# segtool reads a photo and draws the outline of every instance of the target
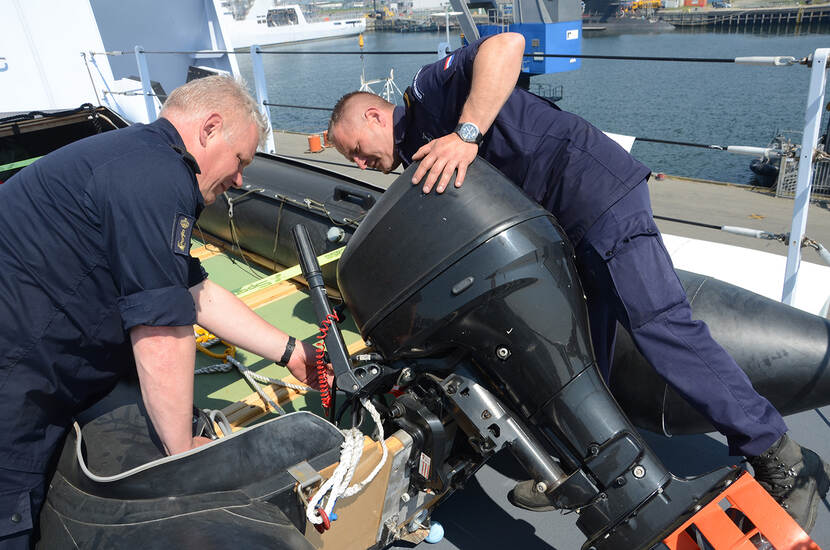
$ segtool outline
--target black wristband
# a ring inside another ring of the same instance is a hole
[[[282,366],[286,366],[290,360],[296,345],[296,338],[292,336],[289,336],[284,352],[281,359],[276,363]]]

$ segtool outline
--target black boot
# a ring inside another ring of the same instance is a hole
[[[747,457],[754,470],[754,477],[767,491],[791,516],[808,534],[815,524],[819,499],[825,496],[830,485],[830,469],[816,453],[799,445],[785,434],[761,455],[756,457]]]
[[[513,505],[527,510],[539,512],[550,511],[556,509],[546,493],[539,490],[541,488],[536,481],[531,479],[519,482],[508,494],[508,499]]]

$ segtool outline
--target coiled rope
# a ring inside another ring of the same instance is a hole
[[[386,462],[388,455],[388,449],[385,443],[385,437],[379,413],[367,398],[361,398],[360,403],[369,413],[376,426],[377,432],[375,439],[381,443],[382,455],[380,461],[365,479],[349,487],[363,452],[363,433],[357,428],[341,430],[345,438],[341,446],[341,452],[340,461],[331,477],[325,482],[321,486],[308,502],[306,513],[307,520],[317,527],[327,523],[326,519],[330,518],[338,498],[352,496],[360,492],[374,479]]]

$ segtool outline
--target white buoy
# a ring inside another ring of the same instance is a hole
[[[442,525],[438,522],[432,521],[430,526],[429,533],[425,539],[424,538],[425,542],[432,544],[436,544],[442,540],[444,536],[444,529]]]

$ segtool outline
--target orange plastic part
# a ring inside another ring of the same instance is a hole
[[[328,132],[328,130],[324,130],[326,131],[323,131],[323,138],[324,146],[327,147],[331,147],[332,145],[329,139]]]
[[[310,152],[314,153],[321,152],[323,149],[321,142],[320,136],[316,134],[308,136],[309,148]]]
[[[745,472],[717,497],[662,541],[672,550],[699,550],[700,547],[689,533],[689,528],[695,529],[704,536],[711,546],[717,550],[755,550],[759,548],[750,539],[759,535],[768,541],[777,550],[821,550],[818,546],[775,500],[761,487],[749,473]],[[754,527],[745,532],[728,516],[725,508],[731,508],[733,514],[738,511],[749,520]]]

